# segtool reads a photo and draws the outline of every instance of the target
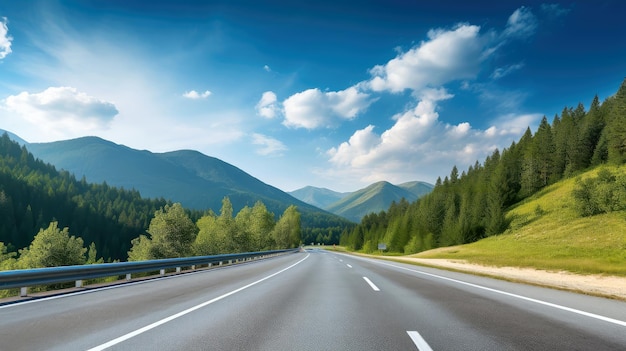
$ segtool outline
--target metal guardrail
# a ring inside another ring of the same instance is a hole
[[[295,252],[299,249],[288,249],[246,253],[227,254],[207,256],[202,256],[141,261],[68,266],[4,271],[0,271],[0,289],[21,288],[20,296],[27,296],[27,286],[61,283],[76,281],[76,287],[81,287],[83,280],[122,275],[126,275],[126,279],[130,281],[130,274],[137,273],[155,271],[159,270],[162,276],[165,269],[176,268],[178,273],[182,267],[193,267],[204,265],[221,264],[225,262],[231,263],[235,261],[246,260],[283,253]]]

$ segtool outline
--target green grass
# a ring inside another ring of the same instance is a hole
[[[410,257],[429,258],[460,259],[479,264],[497,266],[527,267],[553,271],[566,271],[582,274],[600,274],[626,276],[626,212],[623,211],[583,218],[574,211],[572,191],[575,187],[575,179],[568,179],[546,188],[539,193],[514,207],[507,214],[507,218],[511,220],[511,225],[505,233],[469,244],[432,250],[413,255]],[[585,177],[596,176],[597,169],[581,175]],[[626,167],[619,167],[619,172],[626,172]]]

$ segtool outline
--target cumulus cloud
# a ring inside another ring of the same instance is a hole
[[[474,78],[479,73],[481,63],[491,52],[488,47],[489,41],[480,35],[480,27],[474,25],[462,24],[451,30],[433,29],[428,32],[428,40],[422,42],[417,46],[404,53],[400,54],[385,64],[376,66],[370,70],[372,77],[368,85],[373,91],[381,91],[388,90],[394,92],[400,92],[406,89],[419,90],[428,87],[437,87],[454,80]]]
[[[183,94],[183,97],[190,99],[196,100],[201,99],[205,99],[212,95],[212,92],[207,90],[201,93],[198,92],[194,90],[190,90],[192,91],[188,91]]]
[[[271,66],[266,65],[265,64],[263,68],[266,72],[270,72],[272,71],[270,67]]]
[[[40,128],[71,134],[91,131],[106,128],[119,112],[113,103],[105,101],[78,91],[71,87],[50,87],[42,92],[33,94],[26,92],[10,96],[2,101],[3,108],[34,125]]]
[[[12,52],[11,48],[12,40],[13,38],[8,34],[7,17],[0,17],[0,60],[3,59]]]
[[[285,118],[283,124],[288,127],[312,129],[323,127],[333,127],[341,120],[349,120],[353,119],[360,113],[366,110],[374,100],[370,98],[369,94],[360,91],[357,87],[354,86],[347,89],[340,91],[323,92],[316,88],[307,90],[293,95],[286,99],[283,103]]]
[[[537,19],[533,13],[531,12],[530,8],[522,6],[515,11],[508,19],[506,27],[503,33],[503,37],[520,38],[526,38],[532,36],[535,32],[537,28],[538,24]]]
[[[259,147],[256,151],[257,154],[264,156],[281,156],[283,151],[287,151],[287,147],[280,141],[271,137],[257,133],[253,133],[252,136],[252,144],[259,146]]]
[[[394,117],[395,125],[379,134],[375,133],[375,127],[371,125],[357,131],[345,142],[328,150],[327,155],[332,166],[330,172],[336,175],[342,174],[346,176],[358,177],[361,182],[369,182],[384,180],[399,182],[414,179],[429,179],[432,174],[447,174],[454,165],[464,168],[489,155],[495,148],[521,136],[530,122],[535,121],[538,115],[504,116],[493,126],[485,130],[476,129],[466,122],[454,125],[439,121],[438,103],[453,97],[444,88],[423,90],[416,106]]]
[[[277,97],[275,93],[271,91],[267,91],[263,93],[261,98],[255,107],[257,114],[263,117],[270,119],[276,117],[279,111],[279,105],[278,107]]]

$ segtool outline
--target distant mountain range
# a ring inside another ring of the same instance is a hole
[[[360,222],[365,215],[373,212],[377,213],[383,210],[387,210],[393,201],[399,202],[404,197],[407,201],[411,202],[428,193],[433,189],[433,185],[424,182],[416,181],[395,185],[382,181],[373,184],[363,189],[350,193],[340,193],[324,188],[306,187],[288,193],[301,200],[313,204],[321,208],[356,222]]]
[[[403,198],[413,201],[432,190],[433,185],[418,181],[395,185],[385,182],[378,182],[356,192],[342,193],[323,188],[307,187],[287,193],[265,183],[228,163],[193,150],[182,150],[163,153],[154,153],[144,150],[137,150],[96,137],[87,137],[47,143],[30,143],[7,131],[11,139],[25,146],[35,157],[73,174],[79,179],[84,176],[89,183],[104,183],[113,186],[138,190],[144,198],[162,198],[183,204],[187,208],[202,210],[210,209],[219,214],[222,199],[227,196],[232,203],[235,213],[245,206],[252,206],[259,200],[278,216],[290,205],[296,205],[302,214],[303,222],[325,223],[331,226],[344,222],[339,216],[358,223],[365,214],[388,209],[392,201],[398,201]],[[6,132],[0,129],[0,134]]]
[[[137,150],[96,137],[87,137],[47,143],[28,143],[14,134],[9,134],[10,138],[25,146],[35,157],[73,174],[79,179],[84,176],[89,183],[106,183],[111,186],[138,190],[143,197],[152,198],[161,198],[181,203],[184,207],[201,210],[212,209],[216,214],[220,212],[222,199],[227,196],[233,204],[235,214],[246,205],[251,207],[258,201],[262,201],[268,209],[280,216],[289,205],[296,205],[301,213],[304,227],[313,222],[322,227],[335,226],[348,222],[345,219],[302,201],[253,177],[235,166],[196,151],[184,150],[162,153],[155,153]]]
[[[306,187],[293,191],[287,193],[305,202],[315,206],[323,209],[349,195],[353,193],[347,192],[343,193],[334,191],[326,188],[322,188],[310,186],[306,186]]]

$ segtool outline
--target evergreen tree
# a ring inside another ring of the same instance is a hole
[[[613,105],[611,111],[611,116],[607,126],[608,130],[607,136],[608,148],[608,158],[610,163],[621,164],[626,162],[626,79],[625,79],[613,100]]]
[[[590,106],[589,111],[585,117],[583,125],[581,129],[581,140],[580,144],[582,149],[583,167],[587,167],[592,164],[592,160],[596,149],[602,134],[602,131],[605,126],[605,121],[600,106],[599,98],[596,94]]]

